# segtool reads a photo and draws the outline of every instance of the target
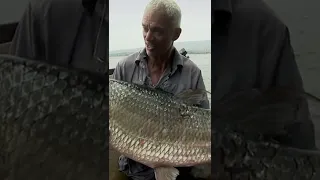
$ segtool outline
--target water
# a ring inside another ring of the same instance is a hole
[[[202,74],[207,91],[211,92],[211,54],[188,54],[188,55],[193,62],[201,69],[202,73]],[[115,57],[109,57],[109,68],[115,68],[116,64],[122,59],[126,57],[124,56],[119,56]],[[209,93],[208,96],[209,100],[211,100],[211,97]]]

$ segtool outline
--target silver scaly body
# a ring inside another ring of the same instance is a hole
[[[171,166],[175,167],[182,166],[190,166],[210,162],[211,158],[211,111],[193,106],[190,106],[182,103],[176,98],[170,94],[162,91],[152,90],[136,85],[110,79],[109,82],[109,115],[110,145],[121,153],[135,160],[154,168],[158,166]]]

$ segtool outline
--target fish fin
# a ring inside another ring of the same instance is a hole
[[[176,180],[176,179],[179,174],[179,173],[178,169],[177,169],[173,167],[158,167],[154,169],[155,177],[156,180]]]
[[[176,95],[175,96],[179,99],[183,101],[185,103],[189,105],[198,105],[202,102],[206,100],[207,100],[207,91],[202,89],[188,89],[181,92]]]

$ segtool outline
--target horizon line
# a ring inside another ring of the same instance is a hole
[[[134,48],[122,49],[110,50],[109,53],[115,51],[125,51],[139,49],[144,47],[138,47]],[[197,40],[183,41],[178,41],[174,43],[181,43],[194,42],[209,41],[211,41],[211,39],[209,40]]]

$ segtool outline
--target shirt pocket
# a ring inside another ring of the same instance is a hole
[[[161,83],[159,87],[160,88],[165,91],[171,93],[173,93],[174,94],[176,90],[177,84],[173,83],[169,82],[171,81],[166,81],[162,83]]]
[[[184,91],[185,90],[190,89],[190,86],[188,89],[187,85],[179,82],[175,83],[170,81],[167,81],[163,83],[160,87],[162,89],[166,91],[175,95],[179,93]]]

